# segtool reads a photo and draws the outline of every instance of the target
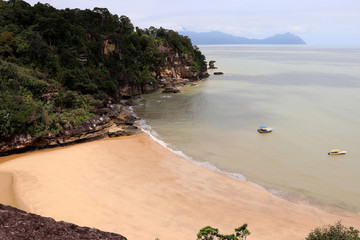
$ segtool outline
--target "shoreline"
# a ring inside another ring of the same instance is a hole
[[[204,162],[200,162],[195,160],[180,150],[175,150],[169,147],[170,144],[158,138],[159,134],[149,125],[148,125],[144,119],[139,119],[141,120],[137,122],[137,126],[154,141],[169,151],[179,156],[179,157],[184,158],[193,164],[225,175],[237,181],[245,182],[263,191],[265,191],[273,196],[286,201],[290,203],[296,204],[300,204],[309,205],[318,208],[327,212],[340,215],[344,212],[348,212],[354,214],[358,214],[360,217],[360,213],[355,211],[338,206],[333,205],[328,203],[320,202],[315,200],[311,200],[307,198],[301,198],[283,190],[275,189],[270,189],[263,186],[255,182],[248,180],[246,176],[242,175],[241,173],[227,172],[220,169],[208,161]]]
[[[236,180],[226,175],[195,164],[173,153],[154,141],[145,133],[133,136],[99,140],[65,147],[22,154],[18,156],[4,157],[0,158],[0,172],[12,173],[14,177],[14,199],[20,200],[23,210],[88,227],[95,227],[105,231],[120,233],[129,239],[167,239],[176,232],[179,240],[195,238],[197,233],[202,227],[208,225],[218,228],[221,233],[232,233],[233,229],[245,223],[249,223],[250,239],[303,239],[315,227],[334,223],[339,220],[344,224],[360,229],[360,215],[345,211],[340,216],[309,205],[289,202],[254,186],[250,183]],[[9,191],[6,197],[11,198]]]
[[[39,138],[34,137],[28,134],[22,134],[16,135],[11,139],[0,143],[0,157],[15,155],[25,153],[42,150],[64,147],[81,143],[95,141],[100,139],[104,139],[108,137],[129,136],[142,132],[133,125],[138,119],[132,108],[134,107],[133,100],[143,95],[163,91],[170,89],[170,94],[178,93],[178,89],[187,86],[195,86],[200,82],[206,80],[210,75],[206,72],[204,77],[195,79],[181,78],[173,79],[171,83],[174,86],[168,87],[164,86],[160,86],[155,90],[137,95],[133,95],[128,99],[117,100],[111,99],[104,100],[105,105],[97,109],[101,114],[96,116],[80,125],[69,132],[55,136],[50,133]]]
[[[360,216],[360,212],[343,207],[328,203],[323,201],[319,201],[315,198],[313,198],[309,195],[304,197],[300,197],[285,190],[280,189],[276,188],[266,187],[260,184],[255,181],[250,181],[247,177],[240,173],[223,171],[208,161],[202,162],[195,160],[190,156],[186,155],[182,150],[174,149],[171,147],[171,143],[166,142],[160,138],[162,137],[151,126],[147,124],[146,120],[142,118],[138,119],[135,124],[141,131],[143,133],[147,134],[154,141],[169,151],[189,161],[195,165],[206,168],[210,170],[218,172],[227,176],[237,181],[246,182],[263,191],[265,191],[274,196],[290,203],[310,205],[323,210],[327,212],[337,214],[341,214],[344,212],[349,212]],[[189,85],[182,86],[178,86],[182,94],[184,89],[194,87]],[[133,108],[137,106],[135,105],[131,107],[131,111],[138,117]],[[202,80],[197,82],[201,87]]]

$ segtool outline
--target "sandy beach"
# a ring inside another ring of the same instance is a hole
[[[309,205],[290,203],[248,183],[239,181],[222,174],[197,165],[171,152],[152,140],[146,133],[134,136],[107,139],[60,148],[40,151],[0,158],[0,202],[47,217],[70,222],[83,226],[95,227],[105,231],[120,233],[130,240],[135,239],[196,239],[197,231],[207,225],[217,227],[221,233],[230,234],[236,227],[248,222],[251,233],[249,239],[303,239],[314,227],[334,223],[340,219],[344,225],[360,228],[360,215],[345,212],[333,214]]]

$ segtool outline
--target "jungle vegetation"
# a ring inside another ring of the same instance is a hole
[[[37,3],[33,6],[21,0],[0,1],[0,140],[8,139],[17,134],[29,134],[33,136],[40,136],[47,133],[58,134],[67,123],[76,126],[94,116],[89,110],[98,102],[110,97],[115,99],[120,97],[118,91],[119,86],[130,84],[140,86],[150,81],[157,81],[154,76],[158,76],[166,65],[166,55],[159,50],[160,45],[192,60],[191,70],[198,71],[206,68],[205,58],[196,46],[193,46],[189,38],[181,35],[172,30],[151,27],[147,29],[141,29],[133,25],[128,17],[111,14],[107,8],[96,8],[92,10],[68,9],[58,10],[48,4]],[[104,43],[110,44],[112,48],[110,52],[105,53]]]

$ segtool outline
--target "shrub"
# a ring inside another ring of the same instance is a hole
[[[360,240],[359,233],[360,232],[352,227],[347,228],[341,224],[341,221],[339,221],[334,225],[330,225],[322,227],[318,227],[316,228],[311,232],[309,234],[305,239],[306,240]]]
[[[243,225],[235,229],[235,234],[224,235],[219,233],[218,229],[210,226],[207,226],[201,229],[197,235],[197,240],[242,240],[246,240],[247,236],[251,234],[249,230],[247,228],[248,224],[243,224]]]

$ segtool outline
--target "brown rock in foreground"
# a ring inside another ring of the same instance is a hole
[[[69,223],[60,221],[58,222],[51,218],[42,217],[38,215],[28,213],[9,206],[7,206],[0,204],[0,239],[4,240],[27,239],[34,239],[39,240],[44,239],[61,240],[65,239],[70,240],[85,239],[98,240],[96,239],[122,240],[126,240],[127,238],[115,233],[104,232],[94,228],[82,227]]]

